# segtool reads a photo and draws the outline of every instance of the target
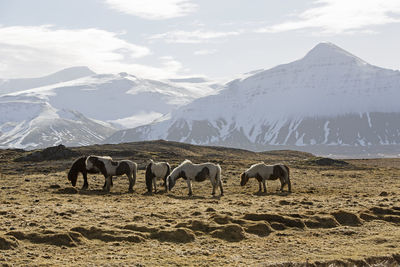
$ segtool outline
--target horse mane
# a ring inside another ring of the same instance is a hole
[[[265,164],[263,161],[262,162],[256,163],[252,165],[251,165],[249,169],[251,169],[256,166],[260,164]]]
[[[179,166],[183,165],[187,163],[192,163],[190,160],[186,159],[179,165]]]

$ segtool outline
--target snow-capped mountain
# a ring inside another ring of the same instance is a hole
[[[87,67],[71,67],[49,75],[44,77],[34,78],[10,79],[0,79],[0,95],[18,91],[26,90],[27,89],[50,85],[77,79],[83,77],[84,77],[96,74]]]
[[[256,150],[287,148],[294,148],[317,152],[329,153],[335,147],[359,149],[362,155],[363,148],[372,147],[385,150],[389,145],[400,144],[400,72],[377,67],[370,64],[331,43],[320,43],[303,58],[294,62],[278,66],[228,83],[225,88],[214,95],[206,96],[176,110],[166,120],[132,129],[118,131],[105,141],[109,143],[158,139],[163,139],[197,144],[230,146]]]
[[[49,103],[35,97],[17,98],[0,97],[0,114],[2,114],[0,118],[0,148],[18,148],[29,149],[40,148],[62,144],[69,146],[79,146],[100,143],[108,136],[113,133],[115,129],[104,123],[92,120],[87,118],[80,113],[75,111],[54,109]]]
[[[91,118],[112,123],[117,127],[126,128],[147,124],[182,105],[186,104],[199,97],[211,94],[219,86],[205,80],[185,80],[161,81],[142,79],[126,73],[120,73],[118,74],[95,74],[64,82],[17,92],[8,94],[7,97],[35,97],[44,100],[57,109],[63,109],[76,110],[88,117]]]
[[[60,144],[72,146],[99,143],[118,129],[138,126],[150,123],[175,109],[192,101],[197,98],[214,93],[221,86],[202,78],[173,79],[161,81],[142,79],[126,73],[112,74],[96,74],[85,67],[74,67],[42,78],[9,80],[0,84],[0,114],[5,114],[0,117],[0,147],[36,148]]]

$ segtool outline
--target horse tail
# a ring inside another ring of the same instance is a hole
[[[223,191],[221,176],[221,172],[222,172],[221,168],[219,164],[217,164],[216,182],[217,182],[220,188],[221,197],[224,194]]]
[[[286,182],[288,185],[288,191],[291,192],[291,186],[290,175],[290,171],[288,167],[289,166],[283,165],[281,166],[283,166],[286,173],[287,179],[286,178]]]
[[[146,184],[146,185],[148,192],[152,192],[153,172],[152,174],[151,166],[152,168],[152,163],[151,163],[147,165],[146,170],[145,176]]]

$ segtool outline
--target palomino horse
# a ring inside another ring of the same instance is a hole
[[[200,182],[204,181],[209,178],[213,187],[212,191],[212,195],[215,195],[216,187],[219,186],[221,196],[223,196],[223,189],[221,179],[221,169],[220,165],[208,162],[200,164],[194,164],[189,160],[184,160],[179,166],[175,168],[167,178],[167,182],[169,190],[173,188],[175,184],[177,179],[182,177],[186,180],[188,187],[189,191],[188,195],[191,196],[192,194],[192,181]]]
[[[259,192],[261,192],[261,184],[263,184],[264,193],[266,191],[266,180],[275,180],[279,178],[281,183],[281,187],[280,190],[283,191],[284,185],[288,184],[288,191],[291,192],[291,182],[289,176],[289,168],[285,165],[281,164],[271,165],[266,165],[264,162],[253,165],[243,173],[241,175],[241,181],[240,185],[243,186],[248,182],[249,178],[256,178],[259,183]]]
[[[167,191],[166,179],[167,177],[170,173],[170,168],[171,170],[169,163],[165,162],[155,162],[151,159],[150,158],[150,163],[147,165],[146,170],[145,179],[146,177],[146,186],[149,193],[151,193],[153,185],[154,185],[154,192],[157,193],[157,186],[156,184],[157,178],[162,178],[164,183],[165,189]]]
[[[77,178],[80,172],[82,174],[84,181],[84,183],[81,189],[86,190],[89,186],[87,178],[87,174],[96,174],[100,173],[100,170],[96,168],[87,169],[86,164],[86,162],[87,156],[82,156],[74,161],[68,173],[68,179],[74,187],[76,186]],[[105,183],[103,187],[105,187],[107,183]],[[111,184],[112,186],[112,182],[111,180]],[[111,159],[111,157],[108,158]]]
[[[136,181],[137,164],[134,162],[129,160],[113,161],[110,157],[90,156],[86,160],[86,166],[88,169],[95,168],[99,169],[106,179],[106,185],[104,189],[107,192],[109,192],[112,181],[112,176],[128,175],[129,183],[129,192],[133,192],[133,187]]]

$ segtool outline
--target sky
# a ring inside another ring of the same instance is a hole
[[[86,66],[98,73],[111,73],[126,72],[140,77],[158,79],[185,77],[206,77],[210,79],[227,79],[259,69],[266,69],[299,59],[320,42],[329,41],[374,65],[392,69],[400,69],[400,0],[197,0],[12,0],[0,0],[0,79],[44,76],[62,69],[75,66]]]

